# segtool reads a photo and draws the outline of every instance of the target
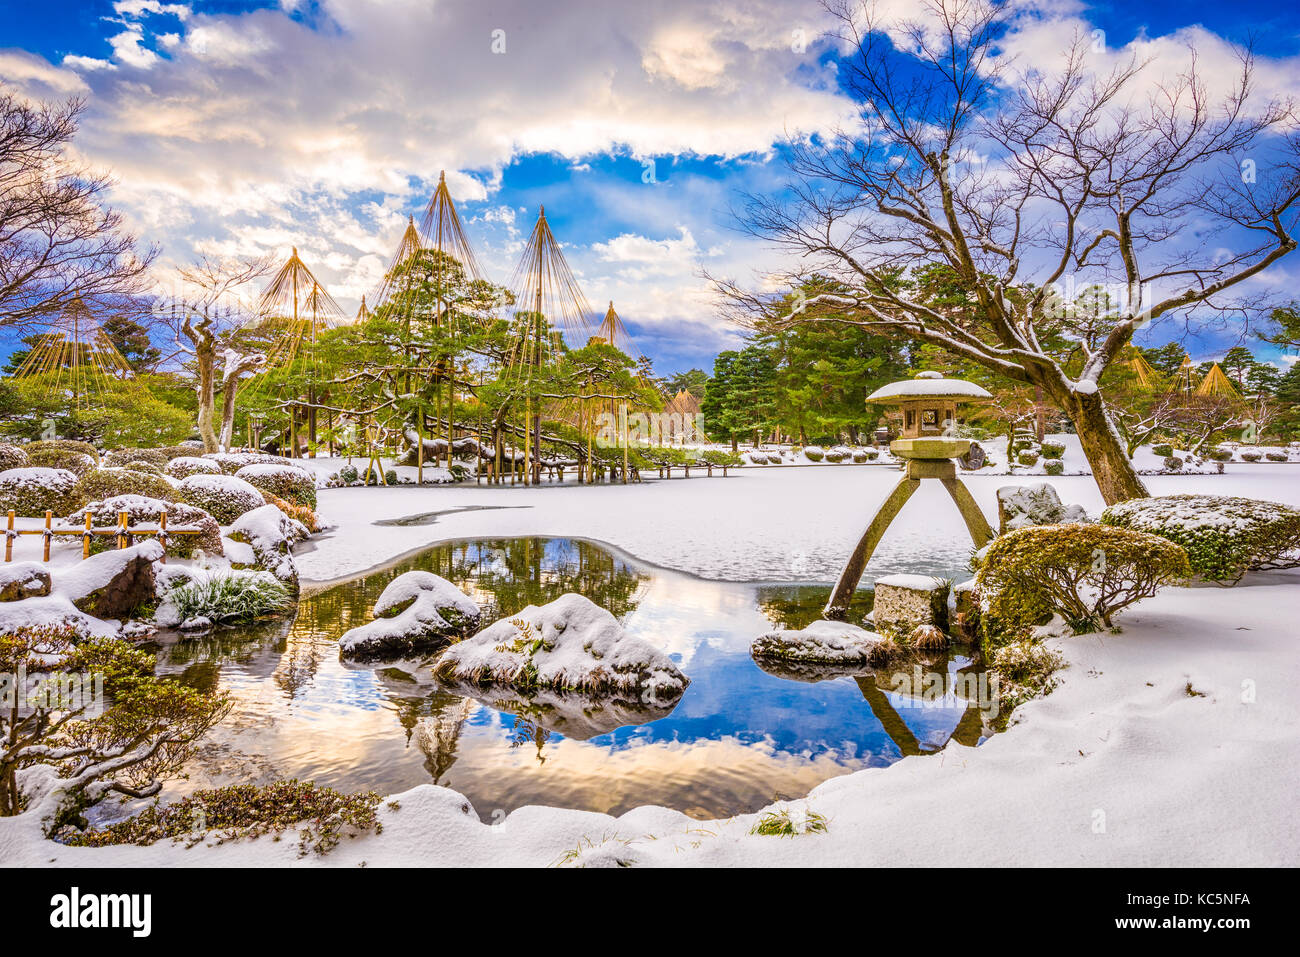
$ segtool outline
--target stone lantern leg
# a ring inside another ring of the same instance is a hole
[[[847,561],[824,610],[826,619],[843,620],[867,564],[888,527],[924,479],[938,479],[953,499],[977,548],[982,547],[994,537],[992,530],[968,489],[958,477],[954,460],[969,452],[971,441],[954,436],[957,404],[986,401],[993,397],[980,386],[963,380],[943,378],[939,373],[922,372],[914,379],[886,385],[867,398],[868,403],[897,405],[902,413],[903,425],[901,437],[891,442],[891,452],[906,460],[905,474],[878,510]]]

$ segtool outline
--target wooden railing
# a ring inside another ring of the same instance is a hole
[[[49,562],[51,542],[55,536],[80,536],[82,540],[82,559],[89,558],[91,549],[91,542],[95,536],[111,536],[116,538],[116,548],[126,548],[133,538],[139,536],[152,536],[158,539],[165,549],[161,560],[166,563],[166,546],[168,538],[177,535],[198,535],[203,533],[198,529],[167,529],[167,511],[161,511],[158,528],[129,527],[129,512],[119,511],[117,525],[109,529],[96,529],[92,527],[93,511],[85,510],[83,527],[54,528],[53,523],[53,513],[49,510],[45,511],[44,527],[36,529],[15,529],[16,512],[10,509],[7,514],[5,562],[12,562],[14,540],[21,535],[40,535],[44,537],[42,562]]]

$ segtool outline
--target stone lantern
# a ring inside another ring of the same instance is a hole
[[[954,460],[970,451],[971,442],[953,435],[958,405],[992,400],[992,395],[980,386],[960,379],[949,379],[936,372],[921,372],[913,379],[892,383],[877,390],[867,398],[867,403],[897,406],[902,416],[902,433],[890,444],[891,452],[906,461],[905,474],[876,513],[845,566],[824,611],[826,618],[843,619],[867,563],[887,528],[924,479],[938,479],[953,499],[977,548],[981,547],[994,537],[992,530],[969,491],[957,476]]]

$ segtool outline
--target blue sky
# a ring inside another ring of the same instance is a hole
[[[240,256],[298,248],[348,311],[377,283],[408,214],[419,214],[443,168],[488,276],[505,283],[541,202],[598,314],[611,299],[661,374],[711,364],[713,354],[738,342],[738,333],[716,317],[700,270],[741,277],[781,262],[773,251],[735,232],[728,211],[740,191],[775,190],[784,176],[775,146],[789,129],[827,129],[846,115],[827,49],[814,43],[802,56],[789,48],[792,31],[819,32],[812,0],[741,0],[623,5],[594,0],[561,3],[379,3],[368,0],[268,3],[138,0],[0,2],[0,76],[37,96],[85,95],[90,105],[79,146],[88,161],[112,169],[118,181],[114,197],[140,235],[163,246],[160,273],[197,255]],[[1111,47],[1199,30],[1199,42],[1239,42],[1251,36],[1275,73],[1292,76],[1300,58],[1300,15],[1292,3],[1078,3],[1067,0],[1020,0],[1051,23],[1103,29]],[[1236,341],[1235,333],[1208,329],[1186,339],[1195,357],[1210,356]],[[1032,52],[1050,63],[1052,30],[1044,29]],[[1154,341],[1185,332],[1168,324],[1147,334]],[[501,30],[505,51],[489,49]]]

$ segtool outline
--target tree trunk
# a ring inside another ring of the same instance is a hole
[[[1094,479],[1107,505],[1131,499],[1149,497],[1149,493],[1134,468],[1115,429],[1107,416],[1099,393],[1079,393],[1071,391],[1060,397],[1059,403],[1074,424],[1084,453],[1092,469]]]
[[[215,395],[215,349],[206,343],[200,343],[195,350],[199,376],[198,393],[198,413],[197,426],[204,445],[205,454],[219,451],[218,441],[214,429]]]

